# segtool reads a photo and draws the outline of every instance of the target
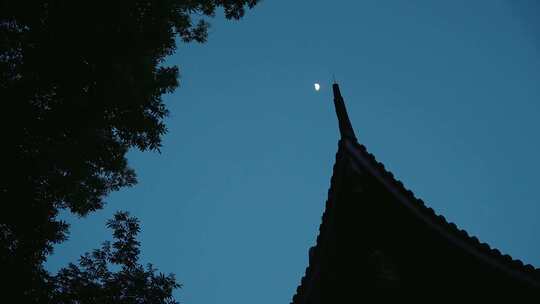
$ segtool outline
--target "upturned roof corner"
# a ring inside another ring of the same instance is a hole
[[[338,83],[334,83],[333,86],[334,102],[336,113],[338,119],[340,135],[341,135],[341,139],[348,139],[356,143],[357,139],[348,116],[344,101],[340,91]]]

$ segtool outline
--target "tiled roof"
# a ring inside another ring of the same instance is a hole
[[[347,155],[358,165],[367,170],[374,176],[396,197],[398,202],[405,204],[417,216],[426,224],[437,230],[441,236],[477,257],[497,268],[508,273],[517,279],[525,281],[532,286],[540,288],[540,270],[529,264],[525,264],[521,261],[514,259],[507,254],[501,253],[498,249],[492,248],[487,244],[482,242],[475,236],[471,236],[464,230],[458,228],[456,224],[447,221],[444,216],[436,214],[432,208],[426,206],[422,200],[415,197],[414,193],[406,188],[401,181],[397,180],[392,173],[385,169],[384,165],[376,160],[374,156],[368,152],[364,145],[342,138],[339,145],[339,149],[336,155],[336,161],[334,165],[332,178],[325,209],[319,229],[319,233],[315,246],[310,248],[309,255],[309,264],[293,299],[292,303],[297,303],[297,299],[303,298],[305,294],[309,294],[311,286],[310,281],[315,280],[317,276],[320,256],[319,252],[321,240],[327,236],[327,217],[333,206],[333,199],[336,189],[336,177],[341,169],[339,165],[339,160]]]
[[[363,165],[373,170],[372,174],[391,191],[398,200],[414,211],[414,213],[428,225],[437,230],[450,241],[496,267],[540,287],[540,270],[529,264],[525,265],[522,261],[514,259],[507,254],[503,254],[497,249],[492,248],[486,243],[481,242],[477,237],[469,235],[465,230],[461,229],[455,224],[446,220],[444,216],[436,214],[434,210],[426,205],[421,199],[416,198],[413,192],[406,188],[401,181],[397,180],[392,173],[385,169],[384,165],[376,160],[374,156],[368,152],[364,145],[354,142],[346,141],[345,145],[347,150],[352,154],[354,160],[358,162],[364,162]]]
[[[383,185],[385,189],[393,195],[397,203],[401,203],[411,211],[418,219],[437,232],[442,238],[497,269],[504,272],[518,280],[524,281],[527,285],[540,288],[540,270],[536,268],[499,251],[482,242],[476,236],[471,236],[464,230],[460,229],[453,223],[447,221],[444,216],[436,214],[434,210],[426,205],[422,200],[415,197],[414,193],[406,188],[401,181],[397,180],[392,173],[385,169],[384,165],[376,160],[374,156],[367,151],[366,147],[358,143],[351,126],[338,85],[334,83],[334,101],[339,122],[341,137],[335,163],[326,205],[315,246],[309,249],[309,264],[293,299],[292,303],[296,303],[310,293],[318,276],[321,256],[321,244],[329,235],[328,230],[328,214],[332,212],[334,196],[344,162],[340,161],[346,158],[351,160],[354,166],[366,171]]]

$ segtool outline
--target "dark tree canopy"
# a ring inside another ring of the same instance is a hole
[[[82,304],[105,303],[130,304],[144,303],[169,304],[177,303],[174,299],[172,294],[173,290],[180,287],[173,274],[166,275],[158,272],[151,264],[144,266],[139,263],[139,243],[136,239],[139,229],[138,220],[125,212],[117,212],[113,219],[107,222],[107,226],[113,230],[114,243],[104,242],[101,248],[85,254],[80,259],[78,265],[70,264],[65,268],[61,269],[56,276],[50,278],[50,284],[55,287],[51,297],[52,303],[65,304],[77,303]],[[112,271],[111,268],[117,268],[117,271]]]
[[[135,172],[127,165],[126,154],[130,148],[159,151],[162,136],[166,131],[164,120],[168,112],[162,100],[163,94],[172,92],[178,85],[178,67],[164,65],[164,59],[175,51],[177,41],[205,42],[209,24],[205,19],[221,8],[228,19],[240,19],[248,8],[252,8],[259,0],[159,0],[151,1],[129,0],[101,1],[16,1],[0,0],[0,99],[2,103],[0,114],[0,126],[4,135],[0,154],[5,164],[0,172],[0,200],[3,209],[0,213],[0,265],[5,265],[5,273],[17,274],[9,279],[8,289],[17,290],[16,286],[33,286],[31,292],[25,289],[24,294],[36,292],[45,272],[41,265],[52,250],[52,245],[63,241],[67,237],[68,225],[57,218],[58,212],[64,209],[82,216],[103,207],[105,196],[111,192],[136,183]]]

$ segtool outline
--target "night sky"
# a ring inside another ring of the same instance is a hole
[[[168,63],[180,65],[182,83],[175,93],[164,97],[171,111],[161,154],[131,151],[128,160],[138,173],[139,185],[109,195],[107,207],[83,219],[63,215],[71,224],[71,240],[57,246],[46,267],[53,271],[112,237],[104,222],[117,210],[127,210],[141,220],[142,262],[151,262],[163,272],[173,272],[184,286],[175,294],[182,303],[289,303],[307,265],[308,248],[314,244],[327,193],[339,137],[330,88],[333,73],[339,83],[358,139],[398,178],[429,206],[471,234],[518,259],[540,268],[540,199],[538,195],[540,163],[540,1],[305,1],[265,0],[238,22],[214,18],[208,44],[181,45]],[[312,88],[315,82],[322,83],[319,93]]]

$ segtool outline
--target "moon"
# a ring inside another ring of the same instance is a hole
[[[315,83],[314,86],[315,91],[319,91],[320,89],[320,84],[319,83]]]

